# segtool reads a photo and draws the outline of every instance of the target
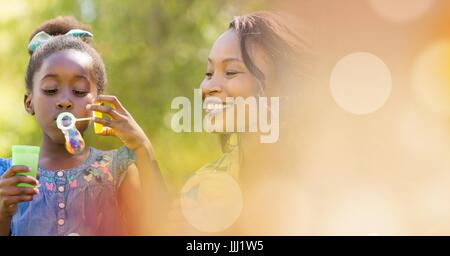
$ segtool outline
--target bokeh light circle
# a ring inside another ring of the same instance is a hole
[[[240,187],[233,177],[225,172],[215,171],[205,171],[196,174],[188,180],[182,189],[181,194],[181,207],[183,215],[192,226],[201,231],[208,232],[220,232],[230,227],[237,220],[241,213],[243,206],[243,199]]]
[[[433,3],[433,0],[369,0],[369,4],[376,13],[385,19],[390,21],[397,22],[408,22],[414,20],[418,18],[427,12],[431,7]]]
[[[412,84],[415,95],[419,102],[429,110],[436,114],[446,116],[450,116],[450,40],[442,40],[434,43],[428,47],[419,55],[415,61],[412,72]]]
[[[391,72],[384,62],[379,58],[371,53],[361,52],[357,52],[348,55],[339,60],[333,69],[330,78],[330,88],[333,98],[340,107],[348,112],[359,115],[369,114],[375,112],[383,106],[391,94],[392,84]]]

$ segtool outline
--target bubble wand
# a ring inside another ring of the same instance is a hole
[[[77,154],[82,152],[85,146],[84,140],[80,133],[77,129],[75,125],[76,122],[86,121],[90,121],[94,120],[94,117],[82,118],[76,118],[72,113],[68,112],[63,112],[58,115],[56,122],[58,127],[63,133],[65,137],[66,141],[65,146],[67,151],[72,154]]]

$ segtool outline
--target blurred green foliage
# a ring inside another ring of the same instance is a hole
[[[14,144],[24,144],[39,145],[41,132],[35,120],[25,112],[22,101],[25,90],[23,78],[28,58],[26,47],[31,32],[44,21],[61,15],[71,15],[92,26],[95,36],[94,42],[96,47],[104,59],[108,74],[109,83],[106,93],[116,95],[145,131],[154,145],[163,174],[172,192],[176,193],[191,173],[220,154],[220,147],[217,135],[201,133],[175,133],[170,128],[170,117],[175,111],[170,109],[171,100],[177,96],[193,97],[193,89],[198,87],[205,71],[208,52],[215,39],[227,29],[228,23],[233,16],[268,7],[267,1],[181,0],[130,0],[126,1],[110,0],[69,0],[65,1],[47,0],[0,0],[0,156],[5,158],[10,156],[10,146]],[[121,142],[114,138],[95,136],[90,128],[85,137],[90,145],[104,150],[119,147]]]

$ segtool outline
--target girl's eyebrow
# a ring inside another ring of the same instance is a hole
[[[56,78],[54,79],[58,78],[58,75],[54,74],[46,74],[41,80],[41,81],[47,78]]]
[[[58,77],[58,75],[56,74],[46,74],[41,80],[41,81],[47,78],[52,78],[57,79]],[[75,74],[74,79],[79,79],[88,80],[88,78],[86,76],[82,75],[76,75]]]
[[[90,82],[90,81],[86,76],[82,75],[75,75],[71,80],[70,78],[70,82],[73,83],[77,81],[81,81],[84,84],[89,84]]]
[[[75,75],[75,79],[79,79],[88,80],[88,78],[86,76],[82,75]]]

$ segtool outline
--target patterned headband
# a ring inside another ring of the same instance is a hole
[[[33,53],[53,37],[47,33],[43,31],[41,31],[34,36],[28,45],[28,50],[32,53]],[[87,31],[78,29],[73,29],[69,31],[64,35],[66,35],[75,37],[86,38],[92,38],[93,34]]]

